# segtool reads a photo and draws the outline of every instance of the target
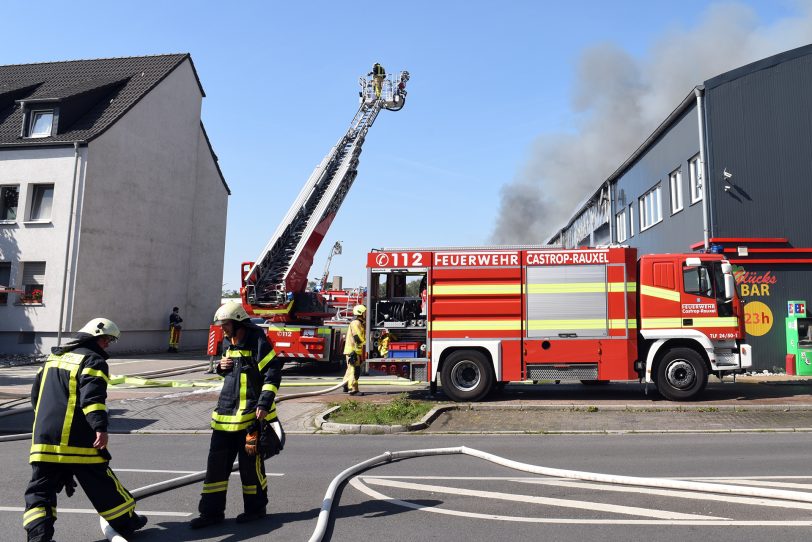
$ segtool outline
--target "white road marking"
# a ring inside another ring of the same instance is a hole
[[[483,498],[570,508],[586,510],[594,512],[604,512],[672,520],[710,520],[729,519],[706,515],[686,514],[663,510],[615,505],[604,503],[523,495],[432,485],[417,484],[392,480],[377,479],[373,477],[364,477],[364,482],[373,485],[456,495],[470,496]]]
[[[157,473],[180,474],[192,474],[199,471],[173,470],[163,470],[141,469],[136,469],[116,468],[114,472],[127,472],[150,473]]]
[[[446,515],[492,520],[532,523],[553,524],[598,525],[644,525],[689,526],[757,526],[812,527],[812,521],[748,521],[726,520],[706,520],[694,521],[688,520],[680,521],[658,520],[608,519],[547,518],[537,518],[484,514],[432,507],[392,498],[378,492],[364,485],[358,477],[351,479],[348,483],[363,493],[373,498],[410,509]]]
[[[593,490],[656,495],[679,498],[722,502],[749,505],[797,509],[812,510],[812,503],[806,503],[765,499],[750,497],[743,497],[677,490],[664,490],[627,486],[621,486],[563,480],[514,479],[516,482],[543,485],[589,489]]]
[[[139,509],[137,511],[138,515],[153,516],[186,517],[193,515],[189,512],[152,511],[146,511]],[[70,513],[81,514],[99,514],[95,509],[81,509],[59,508],[57,510],[58,514]],[[0,506],[0,512],[24,512],[25,508],[23,507],[4,507]]]
[[[730,484],[754,486],[759,487],[776,487],[790,489],[812,489],[812,484],[803,484],[787,482],[774,482],[763,480],[749,480],[745,479],[741,480],[737,479],[721,479],[717,481]]]

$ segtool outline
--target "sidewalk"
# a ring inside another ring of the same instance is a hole
[[[535,385],[527,383],[510,384],[504,393],[494,394],[485,402],[474,404],[458,404],[447,401],[444,395],[429,396],[427,386],[397,387],[370,384],[363,386],[364,395],[354,397],[356,401],[385,403],[404,392],[413,399],[429,400],[448,407],[433,419],[425,433],[470,433],[529,432],[535,433],[594,432],[771,431],[810,431],[812,427],[812,378],[781,375],[754,375],[723,383],[713,378],[699,401],[677,403],[664,400],[650,387],[648,395],[644,395],[642,386],[636,382],[589,386],[573,383]],[[216,390],[184,388],[111,389],[107,404],[112,418],[110,432],[159,433],[163,432],[208,433],[210,416],[218,395]],[[329,408],[329,403],[340,403],[348,398],[345,394],[334,392],[326,395],[295,399],[278,403],[279,416],[289,434],[305,434],[319,432],[313,420]],[[0,433],[26,433],[30,431],[33,414],[24,410],[30,403],[21,399],[14,402],[13,397],[26,397],[22,391],[31,384],[20,385],[7,379],[0,388]],[[285,386],[284,380],[280,396],[305,391],[300,387]],[[325,384],[308,389],[313,390],[329,387]],[[2,415],[16,409],[18,414]],[[204,377],[202,373],[188,378]]]

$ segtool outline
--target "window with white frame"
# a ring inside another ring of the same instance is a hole
[[[703,184],[702,173],[700,165],[700,156],[698,154],[689,160],[689,169],[691,200],[692,205],[703,199]]]
[[[635,233],[634,220],[635,216],[633,208],[633,203],[630,203],[628,208],[629,222],[629,237],[634,237]]]
[[[29,124],[28,137],[33,138],[50,137],[52,134],[52,128],[54,116],[54,110],[35,110],[30,112],[30,119]]]
[[[10,288],[11,262],[0,262],[0,305],[4,305],[7,304],[8,298],[8,294],[3,291]]]
[[[677,169],[669,175],[670,183],[671,209],[672,214],[675,214],[683,209],[683,199],[682,178],[681,169]]]
[[[12,222],[16,220],[19,195],[19,186],[13,185],[15,186],[0,186],[0,222]]]
[[[616,239],[618,243],[622,243],[627,239],[626,216],[626,210],[624,209],[616,214]]]
[[[50,221],[53,201],[54,184],[39,184],[32,186],[31,197],[31,203],[29,220],[34,221]]]
[[[662,221],[661,192],[661,186],[658,185],[639,198],[638,202],[640,218],[640,231],[643,231]]]

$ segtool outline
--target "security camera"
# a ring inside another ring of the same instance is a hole
[[[727,171],[726,167],[723,172],[724,178],[727,179],[731,179],[733,176],[733,174]]]

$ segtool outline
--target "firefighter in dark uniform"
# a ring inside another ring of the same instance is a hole
[[[135,499],[123,486],[109,466],[108,437],[108,415],[105,403],[109,378],[106,348],[120,337],[120,331],[114,322],[105,318],[94,318],[78,331],[75,339],[64,346],[54,348],[35,378],[31,398],[35,411],[30,458],[32,477],[25,493],[25,509],[23,520],[28,542],[48,542],[52,540],[57,512],[57,493],[64,488],[68,496],[72,495],[76,478],[99,515],[121,534],[127,536],[146,524],[148,518],[135,514]]]
[[[205,477],[199,507],[200,516],[192,520],[190,526],[195,529],[219,523],[224,519],[228,482],[235,458],[239,458],[239,469],[242,486],[244,511],[235,520],[240,524],[265,517],[268,500],[264,462],[258,453],[246,445],[259,420],[273,421],[278,417],[274,400],[281,382],[281,365],[264,330],[252,323],[242,304],[231,302],[220,307],[214,317],[214,324],[222,327],[225,336],[230,343],[216,367],[217,373],[224,377],[223,386],[211,421],[212,433]]]

